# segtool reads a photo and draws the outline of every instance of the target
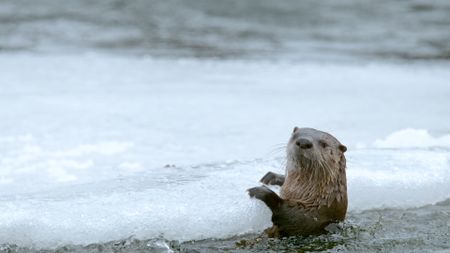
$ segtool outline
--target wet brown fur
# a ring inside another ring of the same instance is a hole
[[[260,199],[268,205],[272,212],[272,221],[274,226],[266,230],[267,234],[272,237],[298,235],[310,235],[324,233],[327,225],[344,220],[348,204],[346,182],[346,160],[344,154],[346,147],[330,134],[310,128],[295,128],[287,147],[287,154],[286,177],[269,171],[260,181],[266,184],[276,184],[281,185],[280,197],[265,186],[256,187],[249,189],[250,196]],[[296,147],[296,141],[300,138],[305,138],[311,141],[314,146],[306,150]]]

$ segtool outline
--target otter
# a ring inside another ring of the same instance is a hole
[[[337,223],[345,219],[348,204],[346,180],[346,161],[344,153],[348,149],[334,137],[328,133],[311,128],[301,128],[295,127],[287,145],[287,158],[285,175],[269,172],[260,180],[263,184],[281,186],[280,196],[264,185],[248,189],[249,195],[264,202],[271,209],[273,226],[265,230],[269,237],[291,236],[298,235],[302,236],[326,233],[326,228],[329,224]]]

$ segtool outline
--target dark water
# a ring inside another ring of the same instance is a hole
[[[425,1],[413,0],[398,1],[392,0],[371,1],[367,0],[304,0],[300,1],[282,0],[224,0],[220,1],[200,0],[104,0],[90,1],[86,0],[68,1],[42,0],[31,1],[21,0],[1,0],[0,5],[0,52],[12,52],[71,53],[98,51],[114,53],[176,58],[181,57],[210,58],[235,58],[281,60],[302,60],[399,61],[450,60],[450,1],[444,0]]]
[[[450,199],[434,205],[430,205],[419,208],[403,209],[375,209],[359,212],[350,212],[345,224],[340,224],[333,228],[329,234],[318,236],[271,239],[259,234],[242,235],[226,239],[208,239],[196,241],[180,242],[167,240],[162,237],[144,240],[139,240],[131,237],[127,239],[98,244],[82,245],[66,245],[53,249],[43,249],[25,248],[14,245],[0,245],[0,252],[81,252],[197,252],[240,252],[244,253],[251,252],[450,252]]]

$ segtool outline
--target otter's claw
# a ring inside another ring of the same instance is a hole
[[[267,172],[261,179],[260,182],[267,185],[277,185],[281,186],[283,185],[285,180],[285,176],[283,175],[271,172]]]

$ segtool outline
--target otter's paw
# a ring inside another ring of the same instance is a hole
[[[247,190],[250,196],[250,197],[254,198],[253,197],[258,199],[263,200],[266,195],[274,192],[270,190],[270,189],[264,186],[260,186],[258,187],[254,187]]]
[[[282,200],[277,194],[268,188],[264,186],[259,186],[261,187],[255,187],[248,189],[249,195],[262,201],[271,209],[276,208],[281,204]]]
[[[280,237],[280,233],[279,229],[277,225],[273,225],[273,226],[264,230],[265,234],[270,238],[278,238]]]
[[[286,176],[271,172],[267,172],[261,179],[260,182],[267,185],[277,185],[282,186],[285,180],[285,177]]]

